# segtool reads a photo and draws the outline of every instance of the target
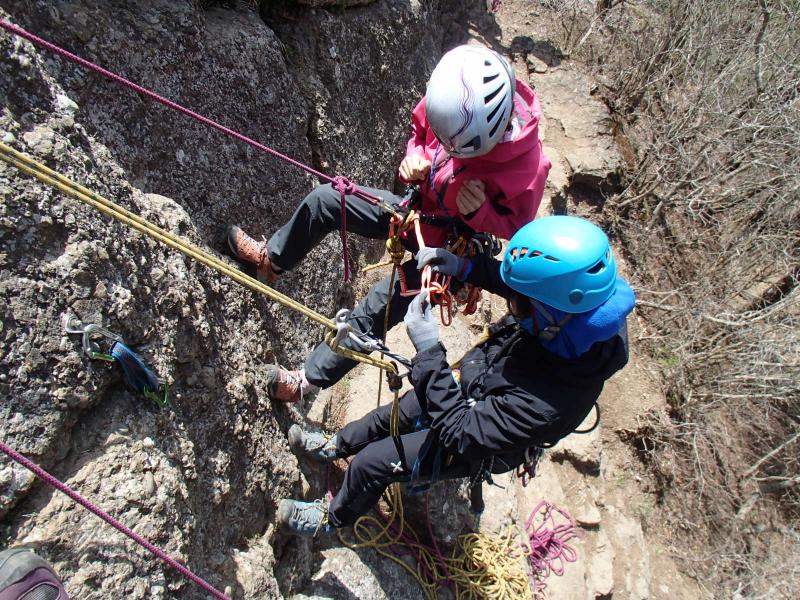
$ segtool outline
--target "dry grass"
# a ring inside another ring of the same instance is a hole
[[[672,420],[657,425],[656,459],[669,453],[677,466],[670,470],[671,489],[667,495],[680,508],[682,521],[709,535],[705,541],[713,551],[699,564],[705,577],[711,572],[728,593],[747,597],[795,597],[800,586],[798,528],[800,513],[800,174],[800,12],[796,2],[724,0],[571,3],[561,4],[563,49],[593,66],[605,88],[606,97],[636,152],[625,191],[606,202],[607,215],[624,244],[639,282],[640,310],[650,322],[653,334],[647,341],[664,369]]]

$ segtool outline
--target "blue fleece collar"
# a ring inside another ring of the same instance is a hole
[[[615,291],[605,303],[591,311],[575,314],[563,327],[553,340],[540,342],[546,349],[566,359],[573,359],[585,353],[596,342],[608,340],[618,334],[625,324],[627,315],[632,311],[635,305],[635,294],[626,281],[618,277]],[[519,326],[534,336],[534,317],[518,320]],[[567,313],[548,306],[547,308],[555,322],[561,322]],[[536,321],[541,329],[550,322],[535,308],[536,314]]]

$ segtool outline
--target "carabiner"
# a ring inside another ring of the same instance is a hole
[[[95,324],[89,324],[85,325],[76,317],[67,313],[63,318],[65,332],[69,334],[82,334],[82,345],[84,353],[91,358],[104,361],[113,362],[114,358],[108,353],[102,352],[98,344],[91,340],[93,336],[102,336],[114,342],[123,342],[122,337]]]
[[[334,321],[336,326],[336,332],[333,341],[333,346],[340,346],[351,330],[350,326],[348,322],[350,318],[351,313],[350,309],[343,308],[337,311]]]

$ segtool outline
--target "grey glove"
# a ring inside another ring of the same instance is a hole
[[[466,264],[466,259],[457,256],[442,248],[434,248],[426,247],[418,251],[416,256],[418,269],[422,270],[427,264],[431,265],[433,270],[443,274],[458,277],[464,271]]]
[[[410,304],[404,319],[408,334],[417,352],[420,352],[432,347],[438,343],[439,339],[439,325],[433,318],[431,312],[431,304],[426,298],[427,293],[419,293]]]

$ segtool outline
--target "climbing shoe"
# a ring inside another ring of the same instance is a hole
[[[270,399],[285,402],[296,402],[301,399],[307,394],[317,391],[318,387],[309,383],[305,376],[304,370],[298,370],[290,371],[282,368],[277,365],[267,365],[265,375],[267,383],[267,395]]]
[[[277,521],[280,527],[286,531],[305,536],[314,536],[319,533],[328,534],[336,530],[328,521],[328,511],[327,502],[322,499],[310,502],[288,499],[283,499],[279,502],[277,514]]]
[[[234,225],[230,225],[227,229],[226,234],[227,243],[230,250],[234,257],[243,262],[255,265],[260,280],[273,284],[281,273],[272,266],[267,247],[267,241],[265,237],[259,242],[249,236],[240,228]]]
[[[299,425],[295,424],[288,430],[288,436],[289,446],[295,454],[305,454],[320,462],[324,463],[334,461],[337,457],[337,450],[336,446],[337,438],[336,434],[332,435],[327,435],[321,432],[316,432],[304,431]]]
[[[67,593],[49,564],[31,551],[21,548],[0,551],[0,600],[69,600]]]

